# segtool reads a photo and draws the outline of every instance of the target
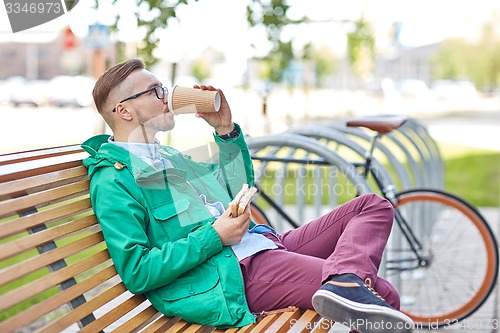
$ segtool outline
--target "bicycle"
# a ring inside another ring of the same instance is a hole
[[[348,121],[346,125],[350,127],[365,127],[375,132],[363,162],[351,162],[365,180],[371,176],[381,194],[393,204],[395,212],[394,229],[386,250],[384,259],[385,277],[397,286],[401,297],[401,310],[411,317],[421,328],[440,327],[460,321],[471,315],[485,303],[495,285],[498,275],[499,257],[497,241],[491,229],[483,216],[474,206],[458,196],[439,189],[427,188],[414,188],[398,192],[394,185],[385,183],[374,157],[375,146],[380,138],[403,125],[407,119],[403,117],[361,119]],[[298,223],[256,183],[261,198],[268,204],[293,228],[300,227]],[[253,200],[252,205],[252,218],[257,223],[271,224],[264,210]],[[298,160],[292,157],[262,158],[253,154],[252,159],[270,162],[274,160],[283,163],[309,163],[302,158]],[[322,164],[322,161],[314,160],[312,164]]]

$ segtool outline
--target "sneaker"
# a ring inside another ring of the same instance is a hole
[[[322,316],[349,327],[361,333],[372,333],[393,332],[408,333],[413,332],[414,327],[414,323],[411,318],[387,304],[383,298],[374,290],[363,282],[357,275],[351,274],[342,274],[333,277],[327,282],[313,295],[312,302],[314,309]]]

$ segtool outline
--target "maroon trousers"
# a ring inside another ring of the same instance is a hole
[[[384,249],[391,231],[394,213],[392,205],[386,200],[375,194],[367,194],[356,198],[344,204],[327,214],[298,228],[279,235],[265,233],[266,237],[270,238],[278,245],[277,249],[267,250],[242,260],[240,264],[244,278],[247,301],[252,313],[294,306],[312,309],[311,298],[329,276],[344,273],[354,273],[364,280],[370,279],[372,287],[394,308],[399,309],[399,296],[395,288],[386,280],[377,276]]]

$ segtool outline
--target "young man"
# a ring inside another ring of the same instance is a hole
[[[328,214],[297,229],[280,235],[267,226],[257,226],[251,221],[249,208],[236,218],[231,215],[228,204],[245,183],[253,185],[253,170],[249,151],[239,126],[233,123],[230,108],[222,91],[218,90],[221,96],[221,107],[218,113],[195,114],[215,129],[214,138],[220,150],[218,164],[199,164],[171,147],[161,146],[155,136],[157,132],[171,130],[174,126],[174,116],[167,108],[167,90],[139,59],[132,59],[110,68],[98,79],[93,92],[96,107],[113,132],[112,136],[102,135],[91,138],[82,145],[91,156],[85,160],[91,182],[90,194],[95,213],[101,225],[108,248],[117,270],[127,288],[134,293],[144,293],[154,306],[167,316],[177,315],[189,321],[219,327],[236,327],[256,322],[254,313],[293,306],[315,309],[323,316],[348,325],[362,332],[410,332],[414,329],[412,320],[399,311],[399,296],[391,284],[377,275],[383,251],[390,233],[393,217],[392,205],[375,194],[361,196],[339,207]],[[217,90],[213,87],[201,85],[198,89]]]

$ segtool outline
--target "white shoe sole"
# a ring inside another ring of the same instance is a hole
[[[414,329],[414,324],[413,320],[401,312],[387,307],[375,305],[354,302],[340,296],[332,292],[322,290],[318,290],[313,296],[312,303],[315,310],[322,316],[349,327],[356,330],[361,333],[388,333],[392,332],[405,333],[411,333]]]

